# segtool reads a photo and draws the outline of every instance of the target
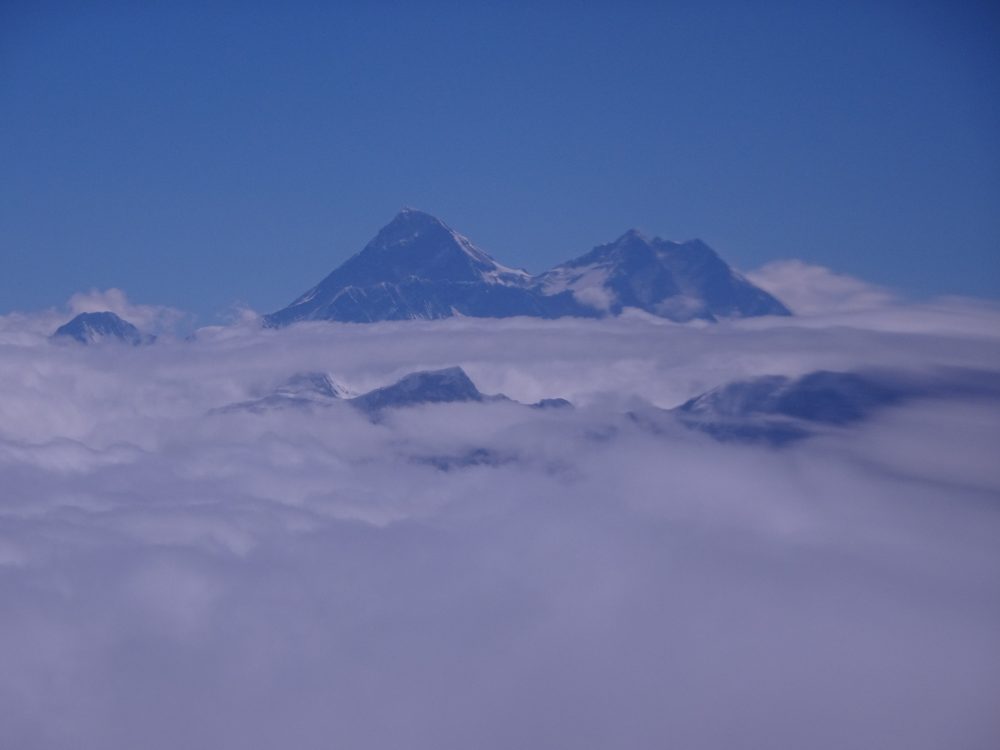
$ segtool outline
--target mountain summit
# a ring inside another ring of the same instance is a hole
[[[53,333],[52,338],[56,340],[71,340],[86,344],[93,344],[108,341],[122,342],[136,346],[153,342],[155,337],[143,334],[132,324],[110,311],[88,312],[79,314],[67,323],[61,326]]]
[[[730,317],[791,314],[783,304],[733,270],[701,240],[680,243],[647,237],[636,230],[538,276],[504,266],[440,220],[424,212],[405,208],[365,247],[287,307],[265,317],[265,325],[277,327],[303,320],[332,320],[350,322],[440,318],[462,315],[473,317],[603,317],[633,307],[676,321]]]
[[[318,284],[282,310],[266,317],[267,325],[280,326],[301,320],[334,320],[352,322],[442,318],[460,314],[478,317],[499,317],[540,314],[534,294],[529,288],[533,278],[526,272],[505,267],[438,219],[421,211],[405,208],[359,253],[350,258]]]
[[[790,311],[772,295],[757,287],[727,264],[705,243],[697,239],[682,243],[651,238],[633,228],[612,243],[597,247],[585,255],[561,265],[538,277],[542,288],[548,295],[569,291],[578,302],[617,316],[625,307],[633,307],[676,321],[696,319],[713,320],[722,317],[744,317],[766,315],[789,315]]]
[[[377,415],[385,409],[419,405],[433,403],[480,402],[488,399],[478,389],[462,368],[457,366],[433,371],[420,371],[409,374],[393,384],[377,389],[352,399],[352,404],[370,415]]]

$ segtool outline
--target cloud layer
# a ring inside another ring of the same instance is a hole
[[[882,367],[922,371],[946,365],[1000,371],[1000,313],[991,305],[947,299],[917,307],[894,303],[860,312],[855,304],[801,318],[684,327],[638,314],[611,320],[453,320],[366,325],[315,324],[263,332],[250,321],[146,348],[53,346],[23,317],[0,320],[0,729],[6,746],[25,748],[631,747],[990,748],[1000,737],[994,697],[1000,693],[1000,470],[1000,413],[995,402],[928,400],[885,411],[872,420],[783,449],[718,443],[678,425],[653,434],[623,416],[651,404],[666,409],[721,383],[756,375]],[[396,411],[375,425],[351,407],[219,413],[225,405],[262,396],[296,372],[322,371],[359,394],[409,372],[455,365],[463,366],[481,390],[526,401],[569,397],[575,410],[537,411],[509,403],[439,405]]]

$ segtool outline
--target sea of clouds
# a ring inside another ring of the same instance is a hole
[[[76,296],[66,311],[0,316],[0,746],[14,748],[901,748],[996,748],[1000,740],[1000,405],[996,401],[926,400],[878,412],[872,419],[784,447],[720,442],[678,425],[651,432],[623,416],[636,408],[670,408],[710,388],[749,376],[879,367],[921,371],[948,366],[1000,373],[1000,307],[962,298],[910,304],[855,280],[795,263],[765,267],[753,279],[789,299],[799,318],[679,325],[637,313],[610,320],[451,320],[361,325],[315,323],[263,331],[253,316],[146,347],[59,345],[46,336],[75,311],[112,308],[148,329],[180,320],[176,311],[134,305],[117,291]],[[326,372],[356,394],[392,382],[410,371],[461,365],[481,390],[525,402],[562,396],[577,405],[573,410],[535,410],[510,402],[435,405],[399,410],[374,423],[351,407],[219,412],[220,407],[265,395],[296,372]]]

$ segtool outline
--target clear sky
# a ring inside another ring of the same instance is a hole
[[[779,258],[798,257],[921,296],[956,293],[1000,298],[1000,10],[989,2],[599,3],[53,3],[4,0],[0,13],[0,311],[58,306],[75,291],[119,286],[138,302],[174,305],[210,317],[239,302],[265,312],[281,307],[357,250],[405,203],[435,213],[504,262],[537,271],[590,249],[634,226],[673,240],[699,236],[744,270]]]

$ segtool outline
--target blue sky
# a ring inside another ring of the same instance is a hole
[[[210,317],[239,302],[265,312],[281,307],[357,250],[405,203],[433,212],[508,264],[539,270],[615,238],[632,225],[674,240],[701,237],[744,270],[778,258],[798,257],[917,295],[953,294],[1000,297],[1000,14],[989,3],[525,4],[426,3],[260,4],[58,4],[6,2],[0,11],[0,217],[0,311],[55,306],[79,289],[120,287],[137,301],[177,306]]]

